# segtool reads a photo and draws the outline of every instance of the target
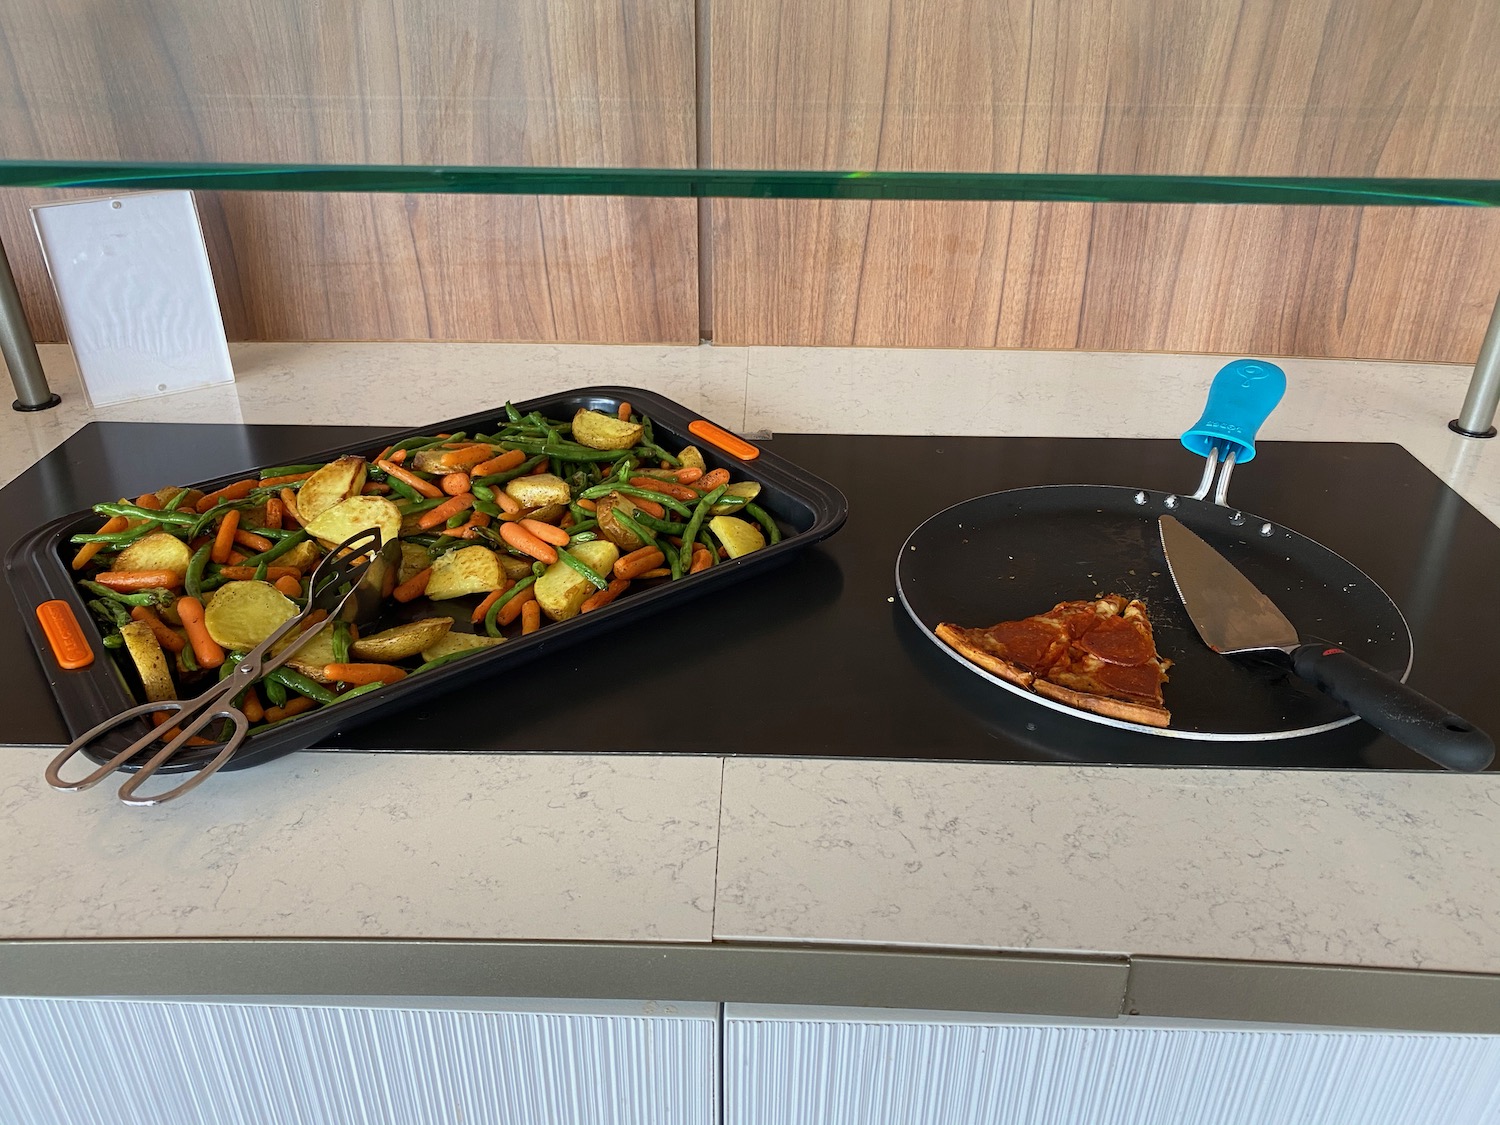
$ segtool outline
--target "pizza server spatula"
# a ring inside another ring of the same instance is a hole
[[[1491,764],[1495,745],[1486,733],[1396,679],[1381,672],[1332,644],[1303,642],[1295,627],[1251,581],[1211,546],[1169,514],[1157,521],[1170,573],[1191,621],[1206,644],[1221,655],[1248,653],[1268,655],[1287,664],[1294,673],[1384,733],[1448,769],[1479,772]]]

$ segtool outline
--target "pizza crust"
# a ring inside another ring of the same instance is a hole
[[[934,629],[937,637],[971,662],[1014,685],[1071,707],[1123,721],[1161,728],[1170,724],[1170,712],[1160,701],[1160,684],[1166,682],[1169,663],[1158,655],[1144,604],[1114,594],[1096,600],[1060,603],[1047,613],[978,630],[944,622]],[[1108,618],[1127,621],[1145,642],[1127,643],[1121,652],[1118,637],[1112,637],[1114,651],[1105,662],[1076,644],[1080,638],[1098,635],[1093,622]],[[1130,667],[1155,673],[1156,699],[1138,697],[1136,691],[1108,681]],[[1040,631],[1043,649],[1048,629],[1057,631],[1058,643],[1045,651],[1036,647],[1027,648]],[[1089,679],[1097,675],[1103,682],[1094,690],[1079,690],[1092,686]],[[1103,663],[1118,663],[1125,667],[1111,674]],[[1079,686],[1066,686],[1057,680],[1072,680]],[[1022,659],[1008,659],[1006,651]],[[1006,648],[1019,643],[1022,649]]]

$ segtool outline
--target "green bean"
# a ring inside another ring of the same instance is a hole
[[[645,544],[655,547],[659,547],[654,533],[648,529],[632,515],[621,510],[617,505],[612,511],[612,517]]]
[[[268,681],[278,682],[289,689],[325,705],[336,701],[338,697],[334,691],[302,674],[286,667],[280,667],[267,674]]]
[[[127,605],[151,608],[158,608],[170,603],[173,599],[171,592],[165,589],[152,589],[131,593],[118,592],[96,582],[85,580],[78,584],[100,597]]]
[[[175,512],[190,494],[190,490],[186,488],[179,488],[171,500],[167,502],[162,510],[168,512]]]
[[[114,649],[123,647],[124,643],[123,635],[116,630],[104,636],[102,642],[105,648]]]
[[[490,487],[472,480],[470,490],[477,500],[488,502],[493,502],[494,498],[494,490]]]
[[[301,464],[278,466],[259,470],[258,479],[263,480],[268,478],[286,476],[297,474],[314,472],[324,467],[322,463]]]
[[[532,586],[537,579],[534,574],[518,581],[511,589],[507,591],[490,606],[484,618],[484,630],[490,637],[499,637],[503,635],[497,623],[497,619],[499,612],[503,606],[522,591]]]
[[[154,521],[149,521],[132,528],[112,533],[81,533],[70,537],[70,544],[99,543],[117,547],[126,546],[161,528],[161,523]]]
[[[338,700],[343,701],[369,694],[388,685],[378,681],[353,688],[338,695]]]
[[[595,541],[599,538],[595,531],[585,529],[570,536],[569,546],[580,543]]]
[[[268,677],[260,681],[264,689],[267,701],[271,706],[284,707],[288,700],[287,688],[279,681],[273,678]]]
[[[724,492],[728,485],[720,485],[702,497],[697,504],[682,536],[683,542],[679,556],[680,565],[685,568],[690,568],[692,547],[694,541],[708,511]]]
[[[177,654],[185,671],[194,672],[199,670],[195,655],[191,645],[185,645],[182,650]]]
[[[681,535],[686,529],[686,522],[662,520],[638,510],[632,514],[632,518],[659,534]]]
[[[774,545],[782,540],[782,534],[774,519],[762,508],[753,502],[747,502],[743,509],[758,522],[766,532],[768,545]]]
[[[351,658],[350,654],[351,638],[349,623],[341,619],[334,623],[331,635],[331,644],[334,663],[348,663]]]
[[[416,501],[408,503],[397,501],[396,505],[403,516],[415,515],[424,512],[452,498],[445,496],[435,498],[420,497]]]
[[[608,587],[609,583],[608,579],[598,574],[583,562],[572,555],[563,546],[556,549],[559,560],[567,564],[587,580],[597,589],[602,590]]]
[[[268,562],[263,560],[257,564],[253,577],[254,581],[266,581],[268,570]]]
[[[573,442],[567,442],[557,439],[551,442],[535,438],[515,436],[504,438],[501,443],[529,454],[539,454],[564,457],[569,460],[584,462],[616,460],[620,454],[616,450],[598,450]]]
[[[504,409],[510,422],[514,424],[522,421],[523,417],[514,405],[507,401],[504,405]]]
[[[199,519],[198,515],[158,509],[147,509],[131,503],[101,503],[94,505],[93,509],[96,513],[155,521],[161,523],[179,524],[185,526],[191,525]]]
[[[259,566],[273,562],[309,537],[305,529],[299,529],[283,538],[266,551],[247,557],[241,565],[248,565]]]
[[[502,514],[502,509],[496,504],[480,499],[476,498],[472,506],[474,510],[492,518],[497,518]]]
[[[391,488],[394,493],[408,501],[419,502],[425,499],[422,495],[404,481],[390,474],[381,473],[381,477]]]
[[[485,650],[488,646],[480,646],[462,649],[439,656],[420,665],[412,672],[413,675],[433,669],[456,661],[463,658]]]
[[[128,623],[133,619],[120,603],[107,599],[97,598],[87,601],[87,606],[93,613],[107,624],[117,627]]]
[[[580,521],[565,529],[570,533],[570,537],[576,538],[579,534],[584,533],[591,532],[598,527],[598,521],[595,519],[587,519],[589,520]]]
[[[203,590],[202,585],[205,568],[209,561],[212,544],[203,544],[191,557],[189,565],[185,574],[184,585],[185,592],[191,596],[201,598]]]
[[[625,484],[617,484],[612,481],[585,490],[579,498],[586,499],[597,499],[613,492],[639,499],[651,500],[672,511],[685,517],[691,517],[691,511],[686,505],[672,497],[654,491]]]

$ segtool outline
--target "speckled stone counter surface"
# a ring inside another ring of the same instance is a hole
[[[104,788],[81,795],[52,793],[40,779],[48,751],[11,749],[0,791],[0,941],[221,938],[806,944],[1257,961],[1500,974],[1500,775],[1168,769],[703,757],[299,754],[242,773],[221,775],[181,802],[146,811],[119,807]],[[653,388],[743,431],[1172,437],[1196,419],[1218,357],[768,349],[266,344],[235,347],[236,385],[93,412],[82,402],[66,349],[43,349],[62,408],[0,417],[0,477],[8,480],[94,418],[263,423],[408,424],[419,381],[422,417],[443,418],[511,398],[604,382]],[[1469,377],[1462,367],[1285,361],[1292,388],[1263,437],[1397,441],[1492,520],[1500,522],[1500,442],[1468,441],[1447,431]]]

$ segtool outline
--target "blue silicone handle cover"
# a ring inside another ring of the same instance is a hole
[[[1250,461],[1255,457],[1254,437],[1260,427],[1282,398],[1286,385],[1286,374],[1276,365],[1259,359],[1237,359],[1223,366],[1214,378],[1203,413],[1197,423],[1182,434],[1181,440],[1184,446],[1197,455],[1207,457],[1216,445],[1234,451],[1238,463]]]

